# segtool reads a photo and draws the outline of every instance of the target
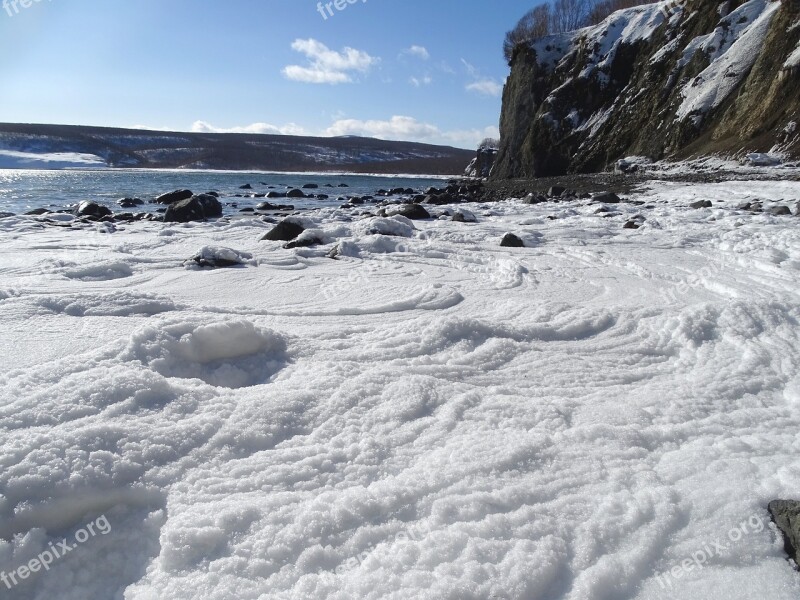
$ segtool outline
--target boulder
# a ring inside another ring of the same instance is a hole
[[[591,198],[593,202],[608,204],[617,204],[621,202],[620,197],[616,194],[612,192],[604,192],[596,194]]]
[[[796,563],[800,564],[800,527],[800,502],[788,500],[776,500],[769,503],[768,508],[774,522],[783,534],[785,550],[787,553]]]
[[[319,185],[315,183],[307,183],[302,186],[303,189],[318,189],[319,187]]]
[[[690,207],[694,209],[712,208],[713,206],[712,202],[707,200],[701,200],[690,204]]]
[[[440,194],[427,195],[424,200],[424,203],[434,205],[444,205],[453,203],[458,201],[449,192],[439,193]]]
[[[299,236],[306,229],[294,221],[284,220],[279,223],[268,233],[262,238],[262,241],[277,241],[290,242]]]
[[[300,189],[295,188],[290,190],[289,190],[286,195],[289,198],[306,198],[306,196],[304,192]]]
[[[249,190],[253,189],[251,184],[247,183],[249,184],[245,184],[239,187],[239,189],[245,190]]]
[[[473,212],[463,209],[461,209],[454,212],[452,219],[454,222],[458,222],[471,223],[477,222],[477,219]]]
[[[768,213],[773,216],[779,216],[790,215],[792,214],[791,209],[787,206],[776,206],[769,208]]]
[[[291,241],[283,246],[284,249],[290,249],[299,248],[310,247],[323,244],[322,240],[318,238],[312,237],[303,237]]]
[[[528,205],[535,205],[547,202],[547,198],[540,195],[530,194],[524,198],[523,197],[522,203]]]
[[[90,201],[84,201],[79,204],[74,213],[77,216],[84,217],[101,218],[111,216],[112,212],[109,208]]]
[[[138,198],[122,198],[117,203],[120,207],[125,208],[133,208],[139,206],[144,205],[144,201]]]
[[[561,196],[566,192],[566,188],[565,188],[561,186],[552,186],[548,191],[548,196],[553,197],[559,197]]]
[[[501,242],[501,247],[508,247],[515,248],[524,247],[525,245],[521,238],[511,233],[507,233],[503,238]]]
[[[178,190],[158,196],[155,200],[155,203],[162,204],[173,204],[173,203],[192,198],[194,194],[189,190]]]
[[[418,204],[406,204],[402,205],[389,207],[385,211],[385,215],[388,217],[399,215],[412,220],[418,220],[429,219],[432,217],[425,208]]]
[[[222,216],[222,205],[216,197],[205,194],[201,194],[172,204],[168,207],[164,216],[164,222],[173,222],[184,223],[194,221],[200,221],[212,218],[217,218]]]
[[[285,198],[287,194],[273,191],[269,191],[265,196],[265,198],[272,199],[281,198]]]
[[[337,187],[342,188],[348,188],[349,186],[349,185],[345,183],[341,183],[337,185],[339,186]]]
[[[623,229],[627,229],[634,230],[638,229],[642,226],[637,222],[632,220],[627,222],[626,223],[623,227]]]
[[[39,208],[29,211],[25,212],[24,215],[27,216],[39,216],[50,213],[50,210],[45,208]]]

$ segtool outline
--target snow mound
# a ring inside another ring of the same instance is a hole
[[[185,379],[198,379],[216,387],[241,388],[265,383],[286,364],[286,343],[282,337],[273,331],[260,328],[248,321],[228,321],[198,326],[188,323],[182,323],[161,329],[147,328],[134,336],[129,347],[129,359],[139,361],[164,376]]]

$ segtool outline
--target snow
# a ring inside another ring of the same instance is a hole
[[[715,31],[690,42],[679,65],[685,65],[697,51],[703,51],[710,61],[709,66],[682,89],[683,101],[677,111],[677,120],[682,121],[690,118],[697,123],[711,110],[719,106],[740,84],[757,60],[769,30],[772,18],[781,7],[781,3],[764,0],[749,0],[725,17]]]
[[[586,78],[598,73],[603,76],[613,62],[619,48],[624,45],[631,45],[644,40],[648,40],[659,27],[668,19],[664,9],[666,3],[656,3],[617,11],[600,24],[582,30],[583,44],[587,51],[586,66],[580,76]]]
[[[53,169],[76,168],[103,168],[107,167],[106,161],[100,157],[92,154],[60,152],[40,153],[24,152],[0,149],[0,169]]]
[[[800,583],[765,512],[769,499],[800,497],[800,232],[796,217],[739,211],[742,202],[795,206],[800,199],[800,182],[741,181],[701,184],[652,182],[626,198],[646,203],[613,205],[618,215],[606,219],[588,199],[526,206],[517,200],[466,207],[478,222],[456,223],[436,217],[463,207],[432,207],[433,220],[365,218],[334,208],[305,213],[300,222],[324,236],[320,247],[289,250],[259,239],[273,226],[251,216],[178,227],[146,222],[75,231],[28,216],[0,220],[0,564],[6,574],[104,514],[112,530],[81,545],[2,597],[29,599],[340,598],[713,599],[797,598]],[[204,257],[243,257],[238,269],[186,269],[183,262],[200,248]],[[499,241],[508,230],[526,239],[527,248],[500,248]],[[638,231],[621,228],[640,214],[645,220]],[[698,199],[713,201],[710,210],[688,208]],[[703,552],[702,568],[681,566]],[[335,245],[343,249],[336,261],[326,257]],[[706,552],[717,541],[725,551]]]
[[[794,68],[800,66],[800,42],[797,47],[784,63],[783,68],[787,69]]]

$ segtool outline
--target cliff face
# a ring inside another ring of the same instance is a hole
[[[500,150],[491,176],[496,179],[549,176],[604,170],[625,156],[679,159],[707,153],[782,152],[794,158],[800,157],[800,0],[731,0],[727,1],[687,0],[652,4],[619,11],[597,26],[544,38],[518,49],[504,90]]]

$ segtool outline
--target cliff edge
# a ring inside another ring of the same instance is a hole
[[[511,60],[511,72],[505,86],[500,127],[501,143],[492,174],[493,179],[529,178],[604,171],[626,156],[676,160],[714,153],[733,155],[748,152],[770,152],[800,159],[800,0],[731,0],[723,2],[687,0],[651,4],[618,11],[596,26],[550,36],[518,46]]]

